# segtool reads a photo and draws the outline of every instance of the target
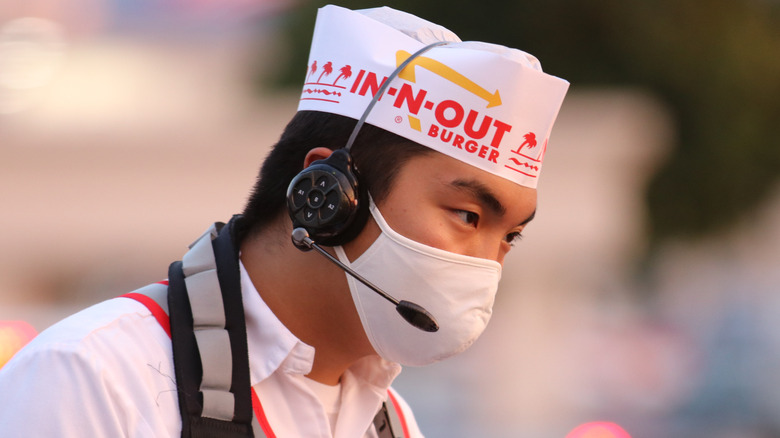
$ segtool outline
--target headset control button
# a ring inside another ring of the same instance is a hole
[[[334,190],[327,194],[323,207],[320,210],[322,220],[325,221],[332,219],[335,215],[338,209],[340,198],[340,191]]]
[[[325,196],[321,190],[314,188],[309,193],[307,202],[308,206],[314,209],[318,209],[324,204],[325,200]]]
[[[302,211],[301,215],[304,223],[307,225],[319,225],[318,216],[317,211],[306,206]]]
[[[292,199],[295,209],[299,209],[303,207],[306,203],[308,194],[312,189],[312,185],[311,180],[307,179],[302,179],[293,187],[292,194]]]
[[[322,174],[317,180],[315,184],[316,187],[324,192],[328,190],[330,187],[336,183],[335,179],[329,174]]]

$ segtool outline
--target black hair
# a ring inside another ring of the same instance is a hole
[[[323,147],[333,150],[343,148],[357,123],[355,119],[330,113],[311,111],[299,111],[288,124],[262,165],[252,192],[243,212],[245,234],[253,234],[274,220],[286,207],[286,191],[291,180],[302,170],[306,155],[312,148]],[[364,124],[361,129],[350,151],[362,182],[376,202],[381,202],[391,190],[395,176],[406,161],[413,157],[431,152],[429,148],[373,125]]]

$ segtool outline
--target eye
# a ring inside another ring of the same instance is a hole
[[[517,243],[522,240],[522,236],[521,232],[511,232],[513,233],[509,233],[505,238],[505,241],[511,245],[512,246],[513,246]]]
[[[454,210],[455,214],[466,224],[476,227],[479,221],[479,215],[473,212],[462,210]]]

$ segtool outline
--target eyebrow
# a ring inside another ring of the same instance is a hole
[[[502,216],[506,213],[506,209],[502,203],[497,198],[488,187],[487,187],[479,181],[458,179],[452,182],[451,185],[456,188],[468,192],[481,203],[496,214]]]
[[[498,199],[488,187],[478,181],[472,180],[457,179],[450,184],[457,189],[467,191],[482,204],[497,215],[502,216],[506,213],[506,208]],[[535,217],[536,209],[528,217],[518,225],[523,226],[529,223]]]
[[[528,218],[519,224],[521,226],[527,225],[528,223],[534,219],[535,215],[537,210],[535,209]]]

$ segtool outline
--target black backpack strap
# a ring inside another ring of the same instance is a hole
[[[174,262],[169,269],[168,299],[174,362],[182,421],[182,438],[221,437],[228,438],[253,437],[252,422],[252,408],[245,321],[241,293],[237,246],[232,237],[233,229],[240,218],[235,216],[228,225],[216,223],[193,245],[180,262]],[[221,289],[221,294],[213,293]]]

